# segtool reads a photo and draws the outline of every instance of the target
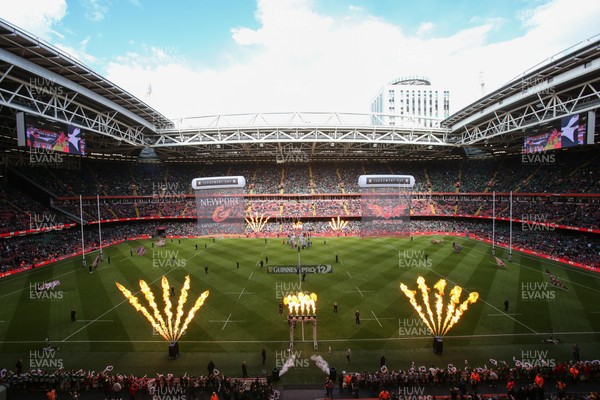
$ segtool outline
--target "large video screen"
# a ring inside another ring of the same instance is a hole
[[[538,135],[525,137],[524,144],[524,154],[537,153],[557,149],[572,147],[586,144],[587,128],[587,114],[574,114],[562,118],[558,124],[547,132]]]
[[[83,133],[79,127],[54,121],[43,118],[25,115],[25,128],[26,146],[37,149],[60,152],[77,155],[85,155],[86,151],[86,146]]]

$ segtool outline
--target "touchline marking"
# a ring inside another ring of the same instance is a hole
[[[123,300],[111,308],[107,311],[96,318],[96,319],[92,320],[76,331],[61,341],[64,342],[81,331],[86,328],[93,323],[98,320],[124,303],[129,301],[126,299]],[[190,260],[198,254],[201,253],[196,253],[188,258],[186,262]],[[175,270],[176,269],[171,269],[165,273],[163,277]],[[153,284],[162,278],[161,276],[150,283]],[[136,295],[139,294],[142,290],[139,290],[132,294]]]
[[[349,338],[338,339],[328,339],[318,340],[321,342],[369,342],[424,339],[428,340],[432,336],[423,336],[421,337],[368,338],[348,339]],[[527,336],[537,336],[546,335],[546,333],[509,333],[501,334],[496,333],[492,334],[468,335],[459,335],[453,336],[445,335],[443,339],[466,339],[473,338]],[[221,341],[203,341],[195,340],[183,341],[179,340],[179,342],[188,343],[224,344],[231,343],[245,343],[249,344],[256,343],[289,343],[289,340],[261,340],[245,341],[241,340]],[[133,340],[96,340],[92,341],[86,340],[80,340],[64,341],[61,342],[70,343],[164,343],[164,340],[141,340],[137,341]],[[595,335],[599,332],[591,331],[589,332],[554,332],[554,335]],[[0,341],[0,344],[30,344],[47,343],[43,340],[38,341]]]
[[[70,271],[52,278],[50,279],[54,280],[63,276],[74,273],[78,271],[82,271],[82,269],[77,269]],[[0,299],[11,295],[17,293],[21,292],[24,290],[29,290],[27,287],[25,288],[19,289],[15,291],[9,293],[2,296],[0,296]],[[31,274],[36,271],[34,271],[30,272],[30,276]],[[48,280],[44,282],[48,282],[51,280]],[[16,276],[18,273],[14,275]]]
[[[232,313],[230,313],[222,328],[222,330],[224,330],[230,319]]]
[[[352,277],[349,272],[348,270],[346,271],[348,275],[350,278],[351,280],[352,278]]]
[[[373,310],[371,310],[372,315],[373,315],[380,326],[381,328],[382,326],[382,324],[381,323],[375,314]]]
[[[255,271],[252,271],[248,279],[251,279],[252,275],[253,277],[254,272]]]
[[[238,297],[239,300],[244,293],[245,289],[245,288],[243,288]]]
[[[574,285],[580,286],[589,290],[594,291],[600,293],[600,290],[583,285],[569,280],[565,278],[561,278],[561,281],[568,282]],[[593,274],[588,273],[580,268],[571,268],[570,271],[579,273],[590,276],[596,278]],[[544,261],[553,262],[560,268],[565,268],[570,266],[560,262],[549,259],[543,259]],[[530,267],[526,265],[521,264],[515,261],[510,262],[517,265],[521,267],[531,270],[531,271],[540,272],[540,271]],[[523,257],[535,260],[537,258],[541,258],[531,255],[515,250]],[[487,255],[487,253],[474,248],[470,250],[472,250],[481,254]],[[478,243],[485,243],[472,238],[466,238]],[[497,245],[497,246],[506,250],[503,246]]]
[[[361,297],[365,298],[364,297],[364,296],[358,287],[356,286],[357,291],[360,293]]]

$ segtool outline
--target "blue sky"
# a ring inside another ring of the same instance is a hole
[[[384,83],[396,77],[416,74],[429,76],[434,86],[451,90],[451,109],[456,111],[550,56],[600,32],[600,2],[589,0],[499,0],[495,1],[465,0],[376,1],[372,0],[237,0],[233,1],[85,0],[22,0],[3,7],[0,16],[35,34],[76,57],[94,70],[172,118],[189,117],[221,113],[275,111],[339,111],[368,112],[371,100]]]

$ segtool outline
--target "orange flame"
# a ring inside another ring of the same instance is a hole
[[[157,332],[166,340],[174,342],[178,340],[185,332],[189,324],[198,310],[204,303],[209,294],[208,290],[202,293],[189,311],[183,324],[181,324],[181,318],[184,314],[183,308],[187,300],[188,294],[190,287],[190,278],[188,274],[185,279],[184,285],[180,293],[177,309],[177,315],[173,322],[172,304],[170,300],[170,286],[166,277],[163,275],[161,283],[163,294],[163,301],[165,304],[164,313],[166,317],[166,321],[161,314],[156,303],[154,295],[147,283],[143,280],[139,281],[140,288],[154,314],[150,313],[147,308],[140,304],[139,299],[117,281],[116,286],[135,309],[143,314]]]
[[[270,216],[266,216],[266,219],[264,214],[259,214],[261,215],[256,214],[258,215],[250,215],[249,217],[245,218],[245,222],[247,223],[249,228],[255,233],[259,233],[263,230],[267,223],[270,218]]]
[[[302,292],[297,293],[299,294],[291,294],[287,296],[283,299],[283,303],[288,306],[289,314],[292,315],[316,315],[316,307],[317,295],[314,293],[306,294]]]
[[[338,215],[337,220],[337,222],[333,217],[329,223],[329,225],[334,232],[338,232],[343,230],[343,229],[347,227],[348,223],[348,221],[343,220],[342,221]]]
[[[416,295],[416,291],[409,290],[405,284],[401,283],[400,288],[425,324],[435,336],[443,336],[456,324],[463,314],[468,309],[468,305],[477,302],[479,295],[477,292],[471,292],[466,300],[460,303],[460,299],[462,291],[462,287],[456,286],[450,291],[450,297],[446,306],[446,316],[443,315],[444,309],[444,294],[447,283],[444,279],[440,279],[434,286],[436,293],[434,293],[435,301],[434,307],[435,313],[435,317],[430,302],[429,294],[430,288],[426,285],[424,277],[419,276],[417,280],[418,287],[421,292],[422,301],[425,307],[427,315],[423,312],[423,307],[417,302]]]

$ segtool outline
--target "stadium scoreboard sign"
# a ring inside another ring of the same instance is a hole
[[[276,265],[267,267],[267,273],[272,274],[322,274],[333,273],[333,269],[332,265],[328,264],[320,264],[318,265],[305,265],[301,266],[293,265]]]
[[[358,182],[359,187],[363,188],[376,187],[383,187],[392,188],[396,187],[403,188],[412,188],[415,183],[415,177],[408,175],[360,175]]]
[[[415,185],[415,178],[410,175],[361,175],[358,180],[361,196],[361,237],[370,237],[392,236],[397,237],[409,237],[411,233],[410,219],[411,201],[412,191]]]
[[[202,236],[222,236],[224,233],[238,235],[244,234],[245,229],[243,192],[246,182],[244,176],[220,176],[216,177],[206,177],[193,179],[191,183],[195,193],[197,218],[197,233]]]
[[[246,183],[244,176],[233,176],[231,177],[220,177],[200,178],[196,178],[192,180],[192,188],[195,190],[221,189],[244,188]]]

